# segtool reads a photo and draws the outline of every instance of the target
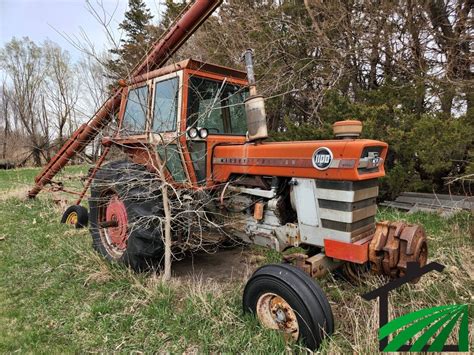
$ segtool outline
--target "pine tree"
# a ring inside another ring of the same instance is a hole
[[[185,8],[187,5],[186,0],[166,0],[165,5],[166,5],[166,9],[163,16],[161,23],[164,29],[169,27],[173,22]]]
[[[112,76],[118,78],[125,78],[129,76],[130,72],[146,53],[149,47],[154,41],[159,30],[150,23],[153,18],[149,8],[147,8],[143,0],[129,0],[128,10],[125,14],[125,19],[120,23],[119,28],[125,32],[125,36],[121,41],[121,47],[119,48],[110,50],[114,58],[107,63]]]

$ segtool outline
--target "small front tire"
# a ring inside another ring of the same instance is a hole
[[[87,210],[85,207],[78,205],[73,205],[68,207],[64,213],[61,219],[61,223],[65,224],[74,225],[76,229],[85,228],[88,224],[88,217],[89,215]]]
[[[285,264],[269,264],[258,269],[252,276],[246,284],[243,296],[243,304],[244,312],[249,312],[255,314],[263,326],[268,328],[282,331],[286,337],[298,341],[302,341],[309,349],[314,350],[318,348],[325,337],[332,334],[334,330],[334,323],[332,311],[325,294],[315,281],[302,271],[293,266]]]

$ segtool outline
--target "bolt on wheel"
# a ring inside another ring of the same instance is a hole
[[[88,223],[88,211],[85,207],[78,205],[73,205],[68,207],[64,213],[61,219],[61,223],[72,225],[79,229],[85,227]]]
[[[243,311],[255,314],[263,327],[281,331],[287,340],[302,341],[306,347],[312,350],[317,349],[325,337],[332,334],[334,330],[334,321],[330,305],[324,293],[314,279],[296,267],[286,264],[270,264],[260,268],[254,273],[245,286],[243,297]]]
[[[108,250],[109,254],[115,259],[119,259],[123,254],[127,247],[127,243],[129,235],[128,230],[128,218],[125,205],[118,195],[119,194],[109,192],[103,196],[103,200],[98,212],[99,232],[105,246]]]
[[[159,266],[163,256],[164,248],[160,225],[160,218],[162,214],[162,199],[159,190],[159,183],[155,175],[147,171],[145,166],[126,161],[115,161],[104,165],[98,171],[91,185],[91,195],[89,199],[91,226],[90,230],[94,249],[109,260],[121,263],[138,272],[145,271]]]
[[[297,318],[295,312],[288,302],[281,297],[271,292],[261,295],[257,302],[256,311],[259,320],[264,326],[271,329],[280,330],[289,335],[295,340],[297,340],[299,336],[299,328]]]

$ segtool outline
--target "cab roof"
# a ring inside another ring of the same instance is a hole
[[[238,70],[223,66],[199,61],[190,58],[149,72],[138,76],[125,82],[129,85],[148,80],[161,76],[182,70],[190,70],[199,72],[203,72],[220,75],[246,81],[247,79],[247,75],[245,71]]]
[[[244,80],[248,79],[247,78],[247,73],[244,71],[238,70],[224,66],[214,64],[205,62],[201,62],[190,58],[174,64],[175,66],[178,65],[183,69],[187,69],[206,72],[219,74],[221,75],[228,76]]]

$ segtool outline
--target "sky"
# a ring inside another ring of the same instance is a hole
[[[0,0],[0,47],[15,37],[19,38],[27,36],[38,44],[47,39],[51,40],[70,52],[72,58],[77,60],[81,56],[81,52],[64,37],[69,37],[75,40],[79,39],[83,42],[82,30],[99,51],[110,47],[104,28],[89,11],[85,0]],[[109,27],[117,41],[120,37],[118,26],[123,19],[128,4],[128,0],[89,0],[90,5],[100,13],[100,17],[105,18],[110,22]],[[164,10],[164,0],[144,0],[154,17],[153,21],[157,22],[158,14]],[[105,11],[101,11],[101,3]]]

